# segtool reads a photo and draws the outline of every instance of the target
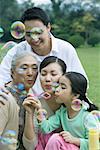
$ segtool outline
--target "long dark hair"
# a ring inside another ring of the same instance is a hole
[[[90,113],[92,110],[98,110],[98,107],[96,106],[92,103],[90,101],[86,96],[87,88],[87,80],[82,74],[75,72],[68,72],[64,74],[66,78],[68,78],[69,79],[71,83],[72,93],[81,95],[79,97],[80,100],[83,100],[89,104],[89,108],[87,109]]]
[[[55,56],[49,56],[47,57],[42,61],[40,65],[39,70],[41,73],[41,70],[47,66],[48,65],[52,63],[56,63],[55,62],[59,64],[61,67],[63,74],[65,74],[67,66],[66,65],[64,61],[59,58]]]

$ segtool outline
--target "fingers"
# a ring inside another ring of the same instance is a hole
[[[4,92],[0,90],[0,96],[4,98],[6,100],[10,99],[7,97],[9,97],[8,94],[7,94]]]
[[[61,135],[66,142],[73,143],[73,136],[69,133],[71,132],[65,131],[63,131],[58,134]]]
[[[39,100],[34,100],[31,98],[26,98],[23,103],[23,106],[29,106],[39,109],[41,106],[41,102],[40,104]]]
[[[3,105],[5,105],[3,101],[0,100],[0,107]]]
[[[65,136],[63,135],[67,135],[71,134],[67,131],[63,131],[59,133],[60,135]]]
[[[8,94],[10,92],[5,88],[7,87],[0,87],[0,91],[5,93]]]

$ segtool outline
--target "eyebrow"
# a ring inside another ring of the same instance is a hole
[[[29,64],[23,64],[20,66],[29,66]],[[31,66],[37,66],[38,68],[38,65],[36,64],[31,64]]]
[[[64,83],[59,83],[59,84],[67,87],[68,86]]]

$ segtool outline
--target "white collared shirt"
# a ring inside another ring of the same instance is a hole
[[[39,64],[40,64],[43,59],[48,56],[55,56],[61,59],[66,63],[67,67],[67,72],[69,71],[73,71],[78,72],[82,74],[88,79],[86,74],[77,55],[75,48],[69,43],[66,41],[56,38],[52,35],[51,34],[52,44],[52,48],[50,53],[46,56],[40,56],[33,52],[36,57]],[[28,41],[24,41],[18,44],[8,51],[7,55],[6,55],[1,63],[0,68],[0,86],[2,86],[6,83],[12,80],[11,77],[10,71],[11,67],[11,64],[12,58],[17,51],[32,51],[31,46],[26,42]],[[38,76],[35,84],[33,87],[36,93],[37,91],[39,95],[42,91],[42,89],[40,85],[39,77]]]

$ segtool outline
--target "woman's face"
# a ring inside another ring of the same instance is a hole
[[[63,73],[62,70],[61,66],[57,63],[55,62],[56,63],[52,63],[43,68],[40,73],[40,77],[41,85],[44,91],[45,91],[51,94],[53,93],[52,88],[52,86],[54,82],[58,82],[59,79]]]
[[[32,87],[35,82],[37,75],[38,71],[38,67],[36,59],[31,56],[26,56],[22,58],[17,62],[15,70],[12,72],[13,80],[14,84],[23,83],[25,87],[26,90],[28,90]]]

